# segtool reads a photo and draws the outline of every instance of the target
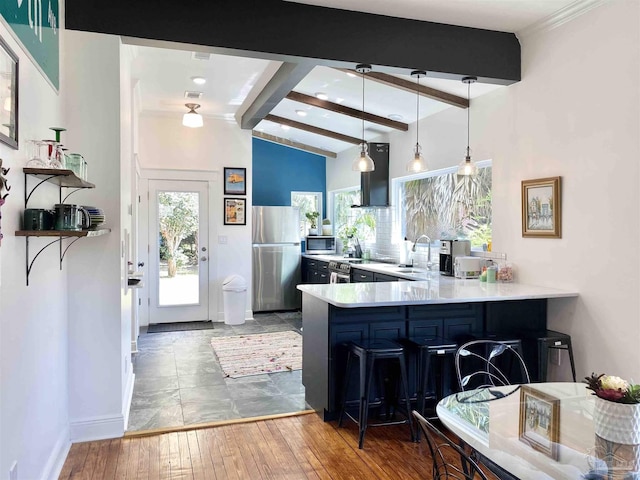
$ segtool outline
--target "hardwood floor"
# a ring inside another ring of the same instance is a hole
[[[431,479],[431,463],[426,443],[411,443],[407,425],[368,429],[363,451],[357,448],[357,426],[352,422],[347,422],[346,426],[338,429],[335,422],[325,423],[315,413],[299,416],[134,438],[126,438],[73,444],[59,478],[64,479],[215,479],[292,479],[355,479]]]

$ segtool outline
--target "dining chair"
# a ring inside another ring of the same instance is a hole
[[[514,348],[511,344],[494,340],[472,340],[460,346],[455,355],[455,369],[461,391],[486,387],[526,383],[530,383],[530,378],[528,370],[521,354],[521,349]]]
[[[433,461],[432,476],[434,480],[448,479],[465,480],[472,480],[476,479],[487,480],[487,477],[481,469],[477,462],[472,459],[463,449],[441,432],[431,423],[416,411],[414,409],[413,414],[416,419],[427,441],[427,444]]]

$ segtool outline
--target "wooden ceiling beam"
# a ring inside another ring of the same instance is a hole
[[[272,121],[276,123],[312,133],[330,138],[352,144],[357,145],[361,144],[362,140],[358,138],[345,135],[318,127],[317,127],[274,115],[269,114],[264,117],[264,120]]]
[[[345,115],[361,120],[363,119],[369,122],[374,123],[398,130],[403,131],[408,131],[408,124],[365,112],[332,102],[320,99],[303,93],[292,91],[284,98],[301,103],[317,107],[326,110]]]
[[[253,137],[280,144],[289,147],[332,158],[337,158],[337,153],[290,140],[263,132],[253,131],[252,133]]]
[[[389,86],[414,93],[418,90],[420,95],[430,99],[442,102],[460,108],[468,108],[470,102],[465,98],[423,85],[417,85],[415,81],[411,81],[381,72],[372,71],[366,74],[366,79],[380,83]],[[355,70],[347,69],[337,69],[346,72],[357,73]]]

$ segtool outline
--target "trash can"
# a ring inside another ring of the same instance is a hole
[[[247,285],[245,279],[239,275],[232,275],[224,279],[222,287],[223,291],[224,315],[226,325],[239,325],[245,323],[245,317],[246,295]]]

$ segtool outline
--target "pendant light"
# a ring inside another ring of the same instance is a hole
[[[373,159],[368,154],[368,146],[364,137],[364,115],[365,111],[364,106],[364,87],[365,83],[364,78],[365,73],[368,73],[372,70],[371,65],[365,64],[358,64],[356,67],[356,71],[362,74],[362,143],[360,144],[361,150],[359,156],[354,159],[352,163],[352,171],[369,172],[375,170],[375,165]]]
[[[420,78],[426,76],[426,72],[421,70],[416,70],[411,73],[411,76],[417,79],[416,98],[416,143],[414,149],[414,158],[407,163],[406,170],[408,172],[415,173],[428,170],[427,164],[421,153],[422,149],[418,141],[419,133],[419,105],[420,101],[419,82]]]
[[[192,103],[188,103],[184,105],[191,110],[183,115],[183,119],[182,124],[187,127],[194,128],[203,127],[203,119],[201,115],[194,110],[200,108],[199,104]]]
[[[470,143],[469,139],[470,135],[470,84],[477,82],[477,77],[471,76],[467,76],[462,79],[463,83],[467,84],[468,89],[467,94],[467,99],[469,104],[467,108],[467,140],[466,155],[464,160],[459,165],[457,173],[458,175],[473,176],[477,174],[477,167],[470,154]]]

